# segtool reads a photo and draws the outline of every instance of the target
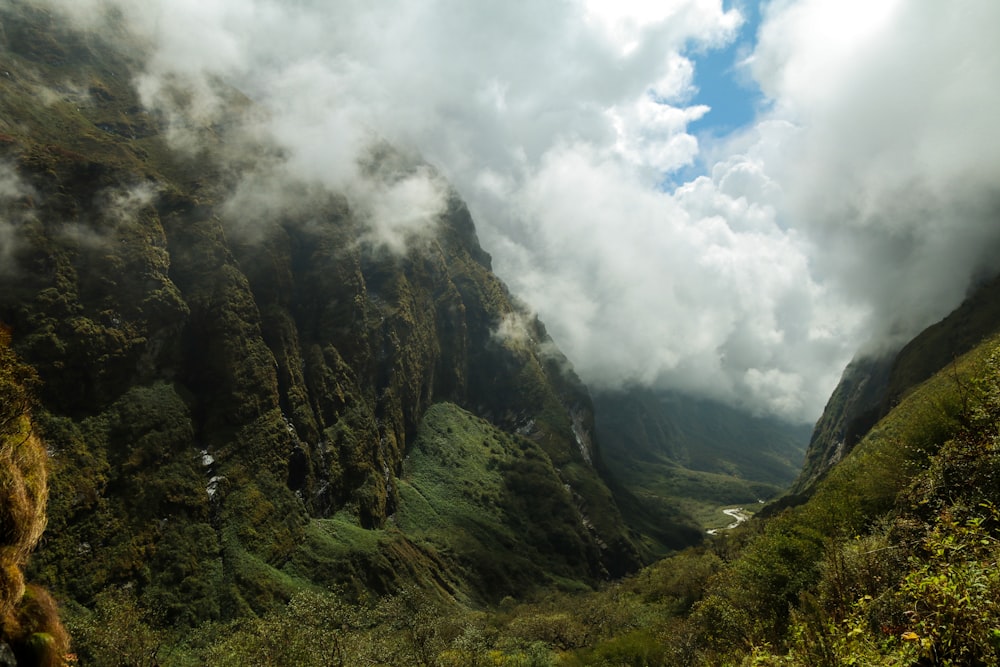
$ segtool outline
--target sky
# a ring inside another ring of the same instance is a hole
[[[687,54],[694,64],[694,103],[708,106],[709,110],[705,115],[688,126],[688,131],[696,134],[707,133],[716,138],[723,137],[752,123],[760,109],[767,105],[760,89],[747,69],[746,62],[752,52],[761,18],[759,3],[748,1],[737,5],[741,21],[734,34],[725,44]]]
[[[714,398],[759,413],[805,422],[816,420],[847,362],[856,354],[895,346],[956,307],[972,284],[1000,269],[1000,132],[996,131],[1000,93],[1000,4],[992,0],[731,0],[481,0],[33,0],[99,31],[109,5],[147,46],[146,68],[135,81],[146,105],[178,120],[169,136],[180,149],[197,151],[184,114],[209,122],[226,112],[218,100],[220,80],[244,90],[267,112],[243,119],[246,131],[281,144],[286,159],[250,174],[231,202],[232,215],[281,207],[290,180],[344,193],[371,222],[372,237],[398,252],[439,214],[449,186],[467,201],[496,272],[542,321],[582,378],[593,387],[615,388],[638,383]],[[419,154],[431,165],[401,182],[372,181],[357,163],[378,137]],[[177,86],[190,93],[185,109],[175,108]]]

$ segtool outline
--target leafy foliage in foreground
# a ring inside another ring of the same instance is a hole
[[[893,664],[971,665],[996,663],[1000,629],[1000,580],[994,567],[1000,554],[1000,523],[996,509],[1000,503],[1000,346],[992,339],[911,393],[823,482],[811,502],[776,519],[765,528],[764,538],[753,541],[738,563],[744,563],[764,544],[777,544],[771,534],[780,526],[818,533],[801,532],[797,543],[817,554],[792,569],[802,577],[802,584],[790,586],[785,608],[773,604],[746,629],[744,646],[721,646],[719,654],[731,660],[753,647],[754,664],[796,665]],[[742,608],[728,587],[720,598],[732,609]],[[792,549],[775,554],[781,564],[795,563]],[[738,575],[733,583],[746,586],[750,580]],[[769,647],[785,646],[787,653],[779,654]]]
[[[19,664],[52,666],[61,665],[68,646],[68,637],[59,619],[55,602],[45,590],[37,586],[25,584],[23,570],[45,527],[48,486],[47,456],[44,446],[34,432],[30,412],[33,402],[32,390],[37,382],[37,377],[32,369],[19,360],[11,349],[9,332],[0,325],[0,645],[14,653]]]
[[[426,591],[408,588],[393,596],[352,600],[342,591],[300,591],[283,608],[260,617],[203,626],[197,630],[180,632],[157,626],[153,618],[143,617],[134,595],[125,590],[102,596],[96,611],[76,610],[69,618],[82,663],[105,665],[335,665],[380,665],[452,667],[485,666],[538,667],[548,666],[674,664],[683,657],[668,641],[677,623],[670,616],[688,609],[696,592],[722,563],[716,554],[700,550],[664,567],[654,566],[635,580],[609,586],[605,591],[586,593],[551,593],[537,602],[518,603],[508,598],[488,613],[450,602]]]

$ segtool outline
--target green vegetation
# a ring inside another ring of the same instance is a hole
[[[993,664],[1000,660],[1000,582],[994,566],[1000,553],[997,474],[1000,469],[1000,349],[994,340],[957,363],[953,373],[943,372],[904,401],[913,411],[900,416],[923,420],[921,433],[910,427],[902,435],[911,448],[898,452],[921,466],[921,471],[904,482],[889,478],[901,490],[890,509],[853,540],[840,540],[828,547],[820,566],[814,596],[794,614],[790,632],[792,640],[788,656],[760,664],[899,664],[968,665]]]
[[[980,286],[954,311],[941,321],[927,328],[897,352],[885,353],[880,356],[857,359],[848,366],[814,432],[805,465],[792,490],[799,495],[808,494],[815,483],[857,443],[879,419],[886,415],[909,390],[955,362],[955,358],[974,348],[1000,328],[1000,276]]]
[[[550,346],[542,325],[525,315],[490,269],[466,207],[453,196],[436,236],[400,255],[366,241],[364,222],[341,195],[302,185],[282,211],[239,210],[230,204],[243,179],[268,179],[281,158],[272,146],[242,136],[239,121],[250,105],[237,91],[218,89],[228,122],[180,128],[167,116],[144,108],[132,84],[143,65],[144,50],[119,33],[113,45],[62,24],[57,15],[15,0],[0,6],[0,46],[5,74],[0,79],[0,167],[16,176],[0,207],[15,236],[10,264],[0,271],[0,316],[13,327],[12,345],[41,378],[35,421],[53,455],[49,532],[31,566],[33,576],[71,604],[94,609],[107,590],[123,589],[163,627],[191,627],[281,609],[296,592],[319,586],[388,595],[413,582],[470,600],[495,600],[553,582],[572,588],[638,568],[640,558],[610,492],[579,441],[594,430],[587,392]],[[492,442],[493,477],[432,477],[450,445],[467,454],[472,437]],[[427,411],[442,402],[479,424],[436,450],[424,449]],[[375,179],[397,180],[423,165],[385,145],[376,145],[362,167]],[[523,340],[496,335],[507,319],[525,320]],[[179,129],[198,138],[196,155],[172,145]],[[454,536],[421,511],[467,523]],[[417,493],[433,502],[421,510]]]
[[[580,587],[595,579],[595,569],[600,561],[600,548],[571,489],[566,487],[544,450],[532,440],[504,432],[451,404],[437,404],[428,411],[404,465],[396,524],[411,539],[447,559],[451,553],[460,557],[451,570],[478,584],[478,594],[488,600],[499,601],[494,590],[516,595],[544,584]],[[496,559],[496,553],[508,553],[504,559]]]
[[[67,642],[50,595],[23,582],[27,556],[41,535],[48,492],[48,530],[27,572],[58,598],[80,663],[104,665],[688,665],[991,664],[1000,659],[1000,581],[996,572],[1000,534],[1000,362],[993,339],[916,386],[947,358],[940,341],[963,329],[957,321],[916,342],[882,378],[893,397],[881,421],[831,468],[827,450],[814,447],[808,497],[639,570],[642,557],[700,542],[722,505],[756,502],[790,482],[802,452],[802,434],[762,420],[746,422],[706,404],[662,405],[663,396],[597,400],[610,407],[597,430],[590,398],[537,321],[526,314],[492,273],[464,204],[452,197],[436,237],[400,255],[363,240],[364,222],[342,196],[301,186],[288,210],[234,213],[227,203],[251,166],[264,179],[275,149],[254,144],[253,159],[231,161],[220,147],[243,145],[236,123],[186,128],[200,139],[196,159],[170,147],[167,119],[144,111],[130,83],[142,53],[68,30],[50,15],[13,1],[0,5],[0,46],[8,76],[0,77],[0,167],[16,172],[18,191],[0,202],[18,242],[0,277],[0,317],[13,327],[0,333],[0,533],[0,617],[4,640],[27,662],[62,661]],[[380,144],[363,166],[373,178],[397,178],[420,165]],[[967,347],[992,325],[993,304],[962,339]],[[224,91],[234,119],[249,105],[236,91]],[[831,404],[850,411],[851,390]]]
[[[595,395],[598,436],[602,445],[602,455],[611,475],[636,498],[646,511],[671,523],[682,523],[685,515],[703,530],[727,525],[720,510],[723,506],[745,505],[752,512],[758,501],[772,499],[788,487],[798,473],[809,436],[809,427],[785,423],[777,419],[753,417],[725,405],[664,392],[635,387],[621,392],[602,392]],[[677,546],[677,541],[663,543],[653,549],[662,554]]]
[[[47,456],[44,446],[34,432],[30,414],[37,377],[33,370],[19,360],[11,349],[9,331],[0,324],[0,643],[14,654],[19,664],[55,667],[62,664],[68,648],[68,637],[60,621],[55,601],[45,590],[34,585],[26,585],[23,572],[30,553],[40,539],[46,523],[47,475]]]
[[[161,664],[194,664],[209,657],[212,664],[242,664],[252,655],[268,655],[266,664],[507,665],[860,665],[883,664],[980,665],[1000,660],[1000,578],[995,567],[1000,551],[1000,338],[987,342],[909,394],[818,487],[810,501],[767,521],[756,521],[594,591],[538,589],[521,601],[508,597],[484,608],[442,594],[452,584],[373,597],[340,589],[301,589],[285,606],[258,617],[205,626],[183,637],[159,629]],[[516,458],[523,442],[446,403],[432,408],[407,463],[406,486],[396,522],[418,536],[427,551],[445,559],[464,542],[510,538],[512,532],[502,525],[503,478],[493,473]],[[355,553],[380,549],[371,532],[338,524],[329,529]],[[476,462],[467,469],[448,458],[453,452]]]

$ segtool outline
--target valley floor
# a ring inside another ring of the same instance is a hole
[[[731,530],[736,528],[750,519],[753,515],[742,507],[736,508],[725,508],[720,511],[734,521],[721,528],[713,528],[706,531],[709,535],[716,535],[725,530]]]

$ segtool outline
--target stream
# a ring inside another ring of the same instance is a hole
[[[720,510],[735,521],[722,528],[711,529],[706,532],[710,535],[716,535],[720,532],[726,530],[731,530],[737,527],[742,523],[746,521],[750,518],[751,514],[741,507],[737,508],[727,508]]]

